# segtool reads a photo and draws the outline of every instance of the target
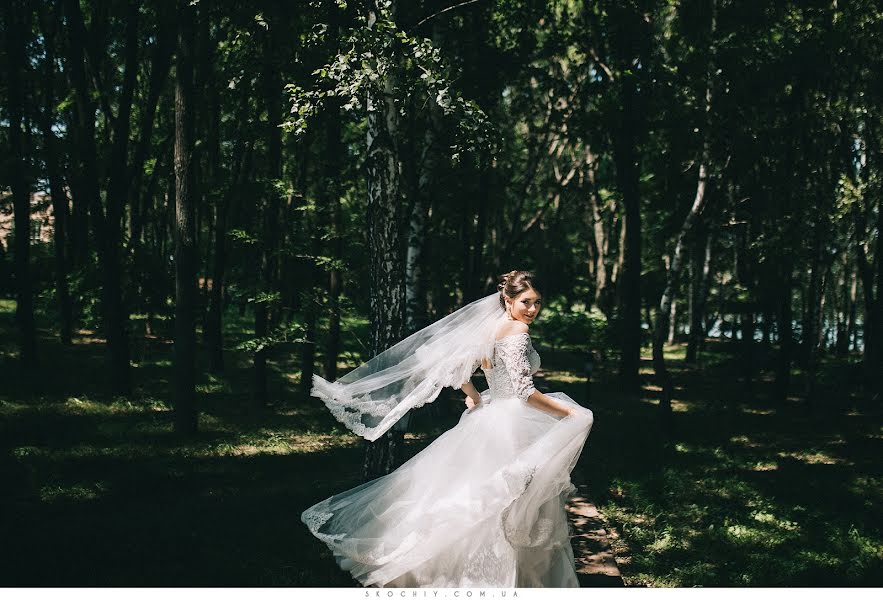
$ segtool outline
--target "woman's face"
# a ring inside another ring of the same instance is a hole
[[[507,300],[511,307],[511,314],[514,319],[524,322],[529,325],[537,318],[542,306],[542,296],[532,289],[528,289],[513,300]]]

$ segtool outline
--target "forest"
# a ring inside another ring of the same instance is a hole
[[[314,373],[331,381],[444,315],[495,290],[501,273],[527,268],[543,280],[544,306],[531,334],[544,359],[537,385],[566,392],[595,412],[595,425],[574,475],[604,531],[615,574],[591,572],[595,550],[580,546],[585,586],[878,586],[883,584],[883,60],[883,7],[875,0],[151,0],[5,0],[0,27],[0,382],[0,526],[0,585],[128,585],[353,586],[297,518],[302,509],[332,493],[392,471],[458,420],[464,394],[450,388],[371,444],[346,431],[309,391]]]

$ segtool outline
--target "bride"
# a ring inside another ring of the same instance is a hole
[[[312,395],[321,398],[337,419],[366,439],[375,440],[410,409],[434,400],[443,386],[459,387],[466,395],[466,408],[457,424],[396,470],[324,500],[305,510],[300,517],[310,531],[330,548],[339,566],[365,586],[390,587],[578,587],[564,504],[575,489],[569,478],[593,424],[593,414],[562,392],[543,393],[534,388],[532,376],[540,366],[540,357],[532,346],[529,328],[541,311],[542,295],[536,278],[527,271],[513,271],[501,277],[497,292],[474,302],[414,334],[332,383],[314,375]],[[468,379],[480,365],[490,388],[480,393]]]

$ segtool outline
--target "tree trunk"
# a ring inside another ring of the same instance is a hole
[[[343,271],[340,265],[344,257],[342,208],[340,188],[338,184],[341,169],[342,143],[339,105],[335,98],[328,98],[327,113],[328,117],[325,123],[326,149],[325,165],[330,215],[330,253],[333,261],[329,274],[329,323],[324,360],[324,376],[327,381],[337,380],[337,363],[341,347],[341,316],[340,299],[343,281]],[[339,45],[339,25],[337,13],[338,7],[332,4],[329,8],[329,49],[336,53]]]
[[[874,344],[876,349],[870,369],[871,373],[875,374],[876,392],[875,400],[879,401],[883,396],[883,242],[880,237],[883,233],[883,195],[879,195],[878,201],[876,231],[877,231],[877,247],[875,255],[876,271],[876,300],[874,304],[874,336],[865,343]]]
[[[197,429],[196,394],[196,338],[195,325],[197,294],[196,274],[195,217],[192,162],[194,128],[193,81],[193,55],[195,8],[186,0],[179,0],[175,90],[175,264],[176,287],[174,359],[175,383],[174,387],[175,429],[177,433],[187,435],[195,433]]]
[[[783,271],[780,276],[780,289],[779,310],[777,326],[780,348],[776,366],[775,391],[777,402],[784,403],[787,399],[790,386],[792,354],[793,356],[792,295],[793,278],[791,263],[786,258],[783,262]]]
[[[712,233],[708,224],[700,222],[699,228],[701,233],[695,237],[696,241],[691,271],[691,295],[690,328],[685,358],[685,363],[696,365],[698,358],[698,352],[706,336],[705,318],[710,279],[713,238]]]
[[[268,112],[267,135],[267,176],[270,181],[280,179],[282,174],[281,155],[281,130],[278,126],[281,122],[282,85],[278,62],[277,37],[277,28],[272,26],[268,29],[264,43],[264,52],[263,97]],[[268,293],[275,289],[278,254],[280,196],[272,186],[267,186],[266,190],[268,194],[264,212],[263,227],[266,236],[261,256],[260,287],[263,292]],[[268,347],[256,351],[253,362],[253,403],[256,408],[265,408],[268,403],[267,371]],[[275,317],[268,302],[259,300],[255,307],[255,336],[262,337],[267,335]],[[274,14],[273,19],[277,24],[282,23]]]
[[[851,273],[851,282],[849,286],[848,303],[848,312],[846,330],[846,335],[847,353],[852,350],[855,350],[855,339],[857,328],[856,319],[857,321],[857,295],[858,279],[856,271],[854,269]]]
[[[621,277],[622,305],[620,320],[620,334],[621,354],[619,373],[622,388],[627,394],[638,396],[641,386],[639,374],[641,345],[641,243],[640,198],[638,184],[639,170],[637,164],[638,159],[633,119],[636,109],[637,84],[634,80],[635,75],[624,75],[622,82],[622,106],[614,150],[617,183],[621,191],[625,208],[625,223],[623,273]]]
[[[223,331],[224,292],[226,285],[226,264],[229,244],[227,237],[231,217],[236,217],[231,208],[234,199],[242,193],[241,188],[246,170],[245,164],[246,128],[241,128],[238,132],[231,161],[230,176],[231,181],[228,190],[218,201],[214,230],[215,250],[212,260],[212,285],[209,295],[209,310],[203,333],[209,355],[210,371],[216,374],[224,372]],[[244,91],[241,96],[237,116],[237,123],[245,123],[247,118],[248,96]]]
[[[44,84],[43,107],[40,120],[44,144],[44,152],[47,178],[49,183],[53,209],[53,238],[55,269],[55,284],[58,307],[60,342],[66,346],[72,345],[73,311],[68,282],[69,267],[67,230],[69,219],[69,210],[67,194],[64,187],[59,158],[58,141],[52,129],[55,115],[55,92],[54,85],[57,74],[55,67],[56,58],[55,49],[59,24],[56,9],[42,3],[38,8],[42,34],[45,40],[46,56],[43,62],[43,80]]]
[[[669,319],[669,326],[666,341],[669,344],[674,344],[676,339],[677,323],[678,312],[677,311],[677,298],[674,298],[671,303]]]
[[[663,352],[665,337],[668,331],[668,321],[673,300],[677,293],[683,250],[686,238],[693,228],[706,203],[706,193],[707,175],[711,154],[711,113],[713,94],[712,88],[714,68],[713,53],[716,28],[716,0],[711,0],[711,17],[709,41],[709,58],[706,69],[705,109],[702,127],[703,144],[696,189],[693,203],[684,221],[678,236],[667,275],[665,288],[662,295],[656,317],[652,355],[654,368],[661,390],[660,409],[665,429],[671,433],[673,383],[666,366]]]
[[[142,181],[145,174],[145,166],[152,147],[152,140],[159,101],[168,79],[173,51],[176,45],[174,19],[166,16],[167,8],[163,7],[157,15],[158,20],[156,40],[151,57],[147,97],[140,113],[140,122],[138,128],[138,140],[135,145],[132,163],[129,169],[131,176],[131,183],[129,187],[129,247],[133,262],[132,281],[129,292],[130,301],[125,304],[134,308],[143,303],[144,291],[150,284],[147,255],[142,242],[142,231],[146,222],[145,211],[147,210],[145,196],[151,199],[158,183],[159,174],[170,161],[166,162],[165,157],[173,153],[174,137],[170,135],[161,145],[160,154],[153,169],[146,189],[142,191]]]
[[[367,134],[367,169],[368,207],[367,224],[370,253],[370,284],[369,295],[371,310],[371,356],[375,356],[403,339],[405,331],[405,266],[402,254],[402,222],[400,194],[400,164],[396,141],[399,133],[398,110],[394,103],[395,77],[390,73],[383,82],[383,96],[369,92]],[[391,472],[400,464],[403,439],[400,421],[380,439],[366,445],[363,475],[366,481]],[[371,13],[370,22],[381,13],[379,0],[375,0],[370,9]],[[395,3],[392,4],[390,18],[395,20]]]
[[[805,397],[808,403],[812,404],[815,393],[818,364],[819,340],[821,329],[822,306],[824,297],[824,272],[827,268],[824,264],[824,229],[826,225],[818,218],[813,226],[811,252],[810,279],[807,292],[806,308],[802,330],[802,349],[804,368]]]
[[[15,0],[9,0],[3,10],[7,54],[8,58],[7,109],[9,124],[9,170],[8,175],[13,198],[14,222],[14,264],[16,295],[16,310],[15,317],[19,338],[19,363],[24,371],[31,372],[38,366],[34,309],[30,268],[30,209],[31,191],[25,175],[30,172],[23,136],[22,126],[24,119],[24,81],[27,68],[26,35],[30,30],[28,19],[30,4]]]
[[[316,362],[318,305],[315,292],[318,286],[321,270],[315,259],[311,259],[305,264],[306,272],[303,278],[301,302],[305,327],[305,342],[301,346],[301,364],[300,397],[304,400],[309,399]],[[317,257],[322,255],[322,237],[328,226],[327,211],[328,201],[319,204],[312,220],[306,215],[305,223],[310,242],[310,256]],[[304,149],[299,176],[300,180],[296,186],[300,189],[308,189],[308,161],[310,155],[308,137],[301,139]]]
[[[598,160],[591,150],[587,148],[586,166],[589,185],[587,218],[592,233],[594,261],[593,265],[595,288],[594,303],[608,318],[612,318],[613,308],[613,301],[612,288],[607,266],[609,242],[600,205],[600,198],[598,192],[597,174]]]
[[[90,214],[98,249],[99,262],[101,266],[103,327],[106,338],[110,389],[112,393],[128,396],[131,392],[131,377],[128,326],[128,311],[123,304],[119,242],[122,210],[128,193],[128,180],[126,166],[131,108],[137,66],[137,4],[128,4],[125,34],[123,86],[120,95],[118,114],[113,123],[114,138],[111,153],[112,165],[107,192],[107,213],[103,210],[99,189],[97,154],[95,139],[95,114],[85,74],[83,41],[89,39],[83,22],[79,4],[76,0],[65,0],[65,11],[69,23],[70,69],[74,85],[78,116],[77,134],[80,158],[82,162],[82,189],[89,202]]]

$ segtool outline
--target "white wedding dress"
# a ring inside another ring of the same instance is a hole
[[[570,416],[558,417],[529,405],[525,400],[534,390],[532,378],[541,362],[526,332],[497,339],[491,368],[483,368],[489,385],[477,407],[464,411],[458,423],[393,472],[323,500],[303,512],[301,518],[313,534],[329,546],[339,565],[365,586],[390,587],[579,587],[564,505],[575,489],[569,478],[592,426],[593,413],[559,391],[547,395],[576,409]]]

